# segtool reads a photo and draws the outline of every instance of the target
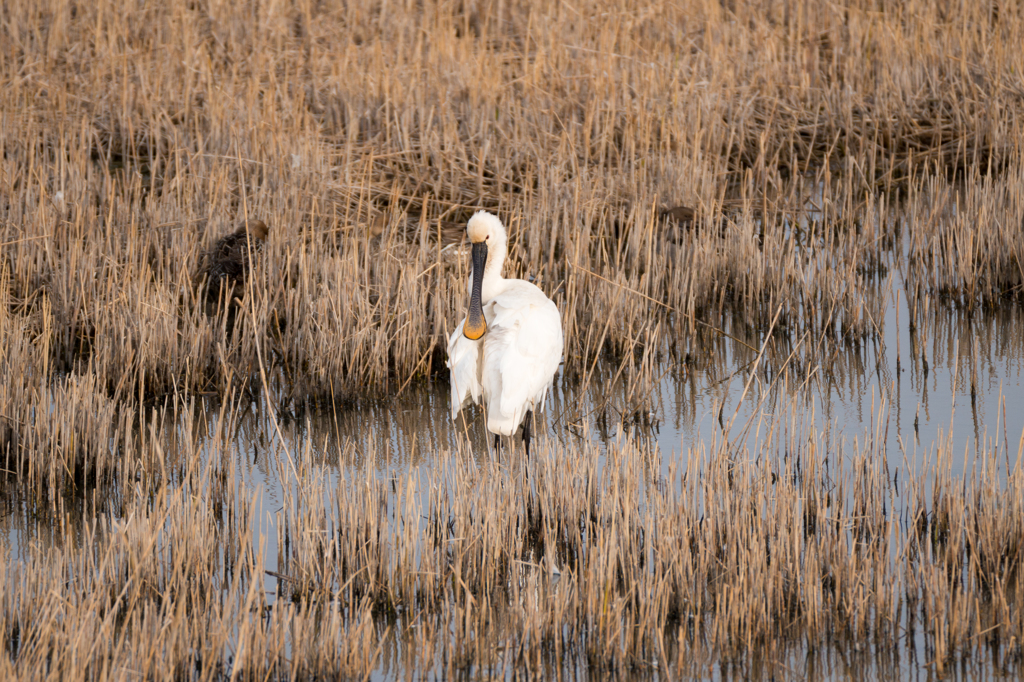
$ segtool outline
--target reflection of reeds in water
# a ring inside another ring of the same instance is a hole
[[[397,471],[367,451],[366,465],[347,470],[336,484],[310,440],[286,453],[265,446],[260,458],[290,483],[269,512],[277,517],[276,559],[254,544],[252,495],[236,483],[237,458],[184,452],[149,491],[125,495],[122,521],[104,520],[46,550],[26,547],[22,561],[3,560],[6,579],[0,589],[0,629],[10,653],[0,664],[10,674],[33,676],[45,667],[71,679],[104,662],[146,677],[171,669],[179,676],[201,675],[203,670],[240,670],[247,679],[335,674],[362,675],[372,669],[467,672],[484,670],[597,671],[619,674],[697,674],[719,659],[751,675],[781,674],[787,662],[818,650],[820,670],[806,675],[824,678],[843,655],[870,667],[906,666],[909,649],[935,670],[991,665],[1018,671],[1024,620],[1019,601],[1024,582],[1020,519],[1024,517],[1024,482],[1019,464],[1007,475],[1001,446],[981,451],[969,481],[950,476],[947,463],[956,454],[938,446],[919,471],[893,470],[877,457],[875,432],[862,445],[827,449],[812,421],[794,421],[783,439],[762,438],[754,450],[728,451],[711,442],[662,467],[658,452],[625,439],[610,446],[603,458],[592,445],[562,447],[550,439],[529,461],[507,464],[446,448],[433,453],[428,465]],[[211,424],[211,443],[230,435],[239,419],[238,407],[227,406]],[[177,431],[178,445],[200,442],[187,429]],[[264,592],[264,570],[276,580],[276,594]],[[82,628],[109,635],[81,639]]]

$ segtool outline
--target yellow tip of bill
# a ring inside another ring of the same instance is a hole
[[[477,340],[481,338],[486,331],[486,323],[481,315],[480,319],[474,320],[467,319],[463,329],[464,336],[471,340]]]

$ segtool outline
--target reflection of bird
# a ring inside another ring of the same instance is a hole
[[[507,234],[500,220],[490,213],[479,211],[470,218],[466,229],[472,246],[472,274],[468,315],[457,327],[449,340],[448,348],[453,419],[469,400],[485,405],[488,430],[495,434],[496,447],[500,435],[511,436],[522,425],[524,442],[528,456],[533,408],[543,402],[562,357],[563,337],[559,312],[554,303],[536,286],[524,280],[503,278],[501,274],[507,251]]]
[[[248,221],[248,239],[246,225],[242,225],[234,232],[220,239],[204,256],[199,273],[200,279],[205,277],[207,282],[207,298],[218,301],[227,292],[229,301],[233,299],[236,291],[243,284],[251,267],[250,256],[250,249],[255,253],[260,252],[268,234],[268,226],[261,220]]]

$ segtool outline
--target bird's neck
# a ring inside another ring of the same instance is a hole
[[[496,246],[489,255],[485,266],[481,290],[481,297],[483,304],[503,291],[505,280],[502,276],[503,267],[506,256],[506,245]]]

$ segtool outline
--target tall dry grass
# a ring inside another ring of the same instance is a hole
[[[980,298],[1005,293],[1016,277],[1017,171],[977,180],[977,174],[1018,167],[1017,14],[1010,6],[946,10],[939,2],[815,7],[788,3],[564,6],[557,4],[328,7],[302,4],[263,7],[192,3],[158,7],[13,3],[6,8],[2,139],[6,190],[3,236],[14,302],[33,320],[47,299],[53,318],[49,350],[54,367],[90,371],[116,396],[222,386],[230,375],[250,371],[262,347],[305,392],[389,384],[438,368],[441,342],[463,297],[455,281],[463,266],[455,251],[442,252],[472,209],[498,209],[513,229],[512,271],[535,276],[562,304],[575,370],[605,347],[621,352],[652,333],[649,296],[675,312],[677,330],[738,304],[753,324],[766,325],[780,304],[787,318],[837,302],[855,330],[867,331],[858,309],[859,274],[890,241],[880,218],[899,195],[914,197],[946,174],[959,171],[977,187],[965,225],[985,224],[974,245],[946,236],[945,257],[995,270],[979,288],[970,275],[926,284]],[[271,248],[240,332],[225,339],[215,322],[196,315],[187,277],[201,249],[249,213],[272,222]],[[939,204],[912,227],[918,243],[930,243],[953,222]],[[660,224],[656,206],[694,205],[702,230]],[[807,223],[808,186],[820,188],[817,218]],[[594,320],[617,319],[602,336]]]
[[[654,4],[481,3],[378,5],[171,3],[166,6],[14,2],[4,7],[0,133],[5,346],[31,345],[24,360],[4,359],[4,384],[30,378],[27,393],[1,395],[2,442],[23,441],[53,381],[83,382],[120,405],[181,391],[219,392],[266,376],[291,398],[391,391],[443,370],[443,343],[464,302],[465,258],[457,245],[464,219],[480,206],[499,212],[512,231],[510,274],[533,276],[563,310],[568,376],[586,380],[600,354],[610,352],[642,386],[651,380],[652,351],[668,336],[681,357],[703,353],[697,329],[773,331],[798,344],[847,343],[878,333],[886,253],[894,249],[916,307],[938,296],[973,307],[1020,295],[1020,122],[1020,12],[1010,2],[952,8],[938,2],[817,4],[783,2]],[[202,251],[248,216],[266,219],[273,232],[243,304],[228,317],[206,316],[191,281]],[[677,204],[695,207],[695,222],[685,225],[659,218],[658,208]]]
[[[31,599],[5,588],[6,670],[70,674],[83,659],[97,678],[137,669],[217,676],[230,664],[286,676],[326,669],[353,675],[375,665],[359,653],[395,594],[439,609],[399,652],[448,645],[446,625],[481,614],[540,633],[504,655],[542,667],[559,622],[575,623],[573,651],[592,664],[619,671],[632,662],[682,660],[705,644],[718,653],[784,639],[773,620],[747,603],[752,585],[812,643],[841,631],[887,637],[897,626],[881,585],[902,584],[926,608],[936,660],[986,641],[1020,642],[1019,577],[994,578],[1006,565],[901,535],[916,557],[827,535],[810,541],[759,503],[804,506],[826,478],[768,488],[766,469],[724,462],[709,444],[705,483],[649,496],[634,515],[639,472],[608,484],[619,509],[557,477],[590,470],[591,450],[558,450],[564,472],[538,464],[530,484],[496,475],[487,490],[519,512],[473,531],[476,542],[448,566],[433,549],[434,594],[409,577],[413,525],[358,558],[367,568],[348,585],[364,601],[326,602],[304,545],[287,558],[314,599],[271,608],[266,621],[249,618],[262,598],[250,575],[259,553],[204,504],[248,510],[232,489],[190,499],[176,489],[198,451],[189,439],[164,450],[156,434],[166,413],[199,394],[271,389],[261,395],[277,404],[393,393],[443,371],[443,344],[465,301],[466,258],[459,245],[461,224],[478,207],[497,211],[511,228],[510,274],[532,276],[564,313],[567,382],[622,381],[629,397],[620,408],[642,419],[665,357],[688,367],[723,349],[722,332],[743,340],[741,364],[810,376],[881,333],[886,294],[901,277],[913,325],[923,325],[937,306],[955,305],[966,316],[1020,298],[1022,277],[1021,11],[1014,3],[875,2],[490,3],[83,3],[10,0],[0,19],[0,496],[28,500],[45,516],[65,507],[107,510],[113,518],[82,527],[82,546],[63,544],[3,570]],[[193,283],[201,252],[248,217],[267,220],[271,236],[240,303],[211,316]],[[515,574],[514,600],[484,597],[512,579],[498,548],[532,546],[510,520],[561,538],[578,556],[569,590],[554,594],[540,574]],[[1008,547],[1015,477],[1005,491],[948,488],[949,522],[971,546]],[[864,509],[837,517],[843,533],[894,534],[892,518],[876,514],[886,489],[876,473],[857,473]],[[487,518],[496,507],[465,485],[460,496],[430,503],[436,520]],[[686,528],[697,544],[664,549],[675,564],[632,576],[627,562]],[[478,665],[493,654],[469,629],[440,655],[447,666]],[[385,533],[382,519],[340,497],[323,514],[357,514],[344,523]],[[826,562],[835,587],[816,587],[785,571]],[[146,557],[159,542],[193,532],[206,539],[191,547]],[[27,625],[36,607],[64,615],[54,628]],[[691,224],[661,218],[659,208],[692,206]],[[142,641],[161,641],[157,623],[175,636],[158,657]],[[657,635],[671,621],[690,633],[674,644]],[[84,587],[68,605],[49,601],[73,583]],[[233,626],[247,647],[226,656],[227,634]],[[216,602],[211,620],[193,624],[189,616]],[[111,637],[79,640],[89,622]],[[319,634],[355,633],[336,648]],[[454,481],[476,479],[452,459]],[[226,474],[193,474],[223,488]],[[690,528],[698,496],[706,521]],[[559,513],[583,520],[578,536]],[[770,334],[764,362],[753,362]]]

